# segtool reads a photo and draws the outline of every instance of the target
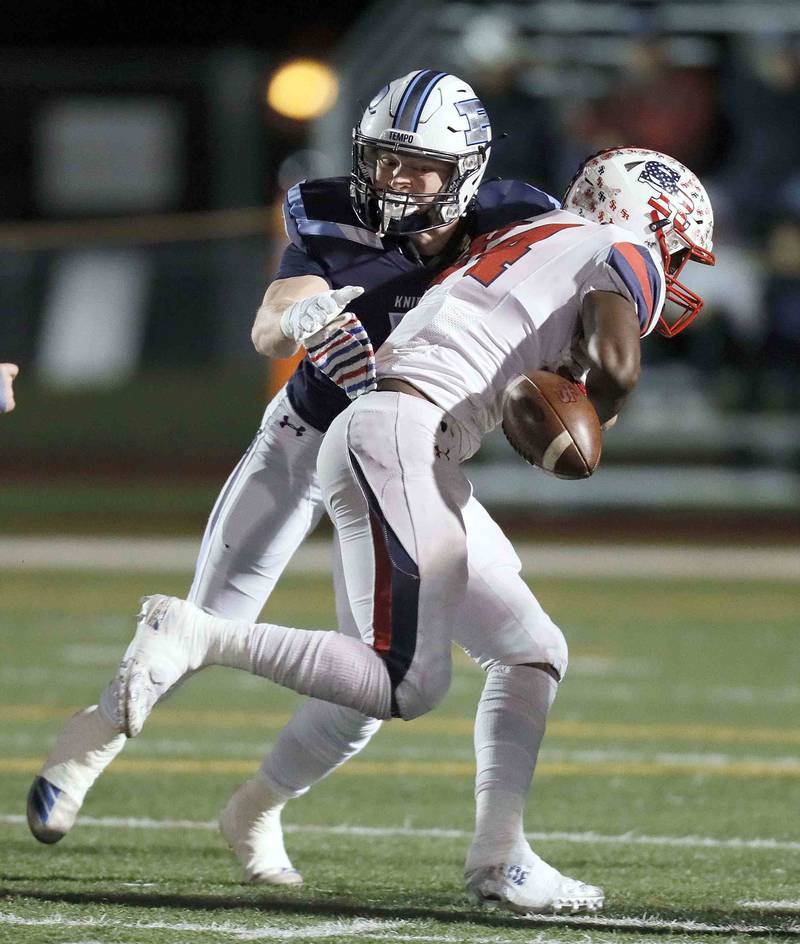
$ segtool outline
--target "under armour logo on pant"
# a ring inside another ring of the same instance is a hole
[[[288,415],[284,415],[283,419],[279,423],[279,427],[288,427],[296,431],[295,432],[296,436],[302,436],[306,430],[306,426],[296,426],[290,422]]]
[[[434,447],[435,453],[435,457],[438,458],[444,457],[448,462],[450,459],[450,449],[449,447],[445,449],[440,448],[438,444],[435,444]]]

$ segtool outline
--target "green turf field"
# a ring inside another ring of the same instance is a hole
[[[287,847],[307,881],[301,890],[251,888],[238,883],[238,868],[210,823],[236,785],[255,770],[259,758],[299,699],[266,682],[217,668],[193,679],[160,709],[88,796],[84,822],[56,847],[38,846],[22,822],[27,786],[55,734],[70,712],[95,700],[133,630],[132,615],[142,592],[184,592],[186,580],[143,575],[33,572],[0,574],[0,886],[0,942],[63,944],[271,941],[538,942],[738,941],[800,937],[800,653],[800,589],[787,583],[676,581],[544,580],[537,587],[539,597],[565,630],[571,645],[572,666],[556,703],[526,821],[536,849],[560,869],[606,888],[607,904],[603,919],[524,919],[476,911],[464,897],[460,875],[471,827],[472,719],[483,676],[460,657],[449,697],[436,712],[411,724],[388,724],[362,755],[286,810]],[[308,627],[330,624],[331,598],[325,581],[291,578],[280,587],[269,607],[270,617]]]

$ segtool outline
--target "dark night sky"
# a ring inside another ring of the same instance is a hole
[[[105,45],[120,46],[204,46],[241,45],[290,54],[296,50],[323,55],[371,3],[357,0],[264,0],[260,2],[221,0],[182,0],[142,0],[138,3],[122,0],[29,0],[21,4],[10,5],[4,10],[0,44],[5,47],[49,47]]]

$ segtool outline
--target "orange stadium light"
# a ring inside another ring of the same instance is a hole
[[[324,63],[313,59],[299,58],[286,63],[277,70],[270,79],[267,90],[267,101],[271,108],[279,114],[293,119],[302,121],[317,118],[331,109],[337,100],[339,83],[335,72]]]

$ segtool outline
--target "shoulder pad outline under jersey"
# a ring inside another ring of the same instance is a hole
[[[321,237],[340,239],[366,246],[370,248],[382,250],[384,246],[379,236],[366,228],[348,223],[313,218],[308,213],[304,199],[303,186],[308,181],[301,181],[289,189],[283,207],[284,224],[287,237],[291,242],[301,248],[306,248],[304,242],[306,238]]]

